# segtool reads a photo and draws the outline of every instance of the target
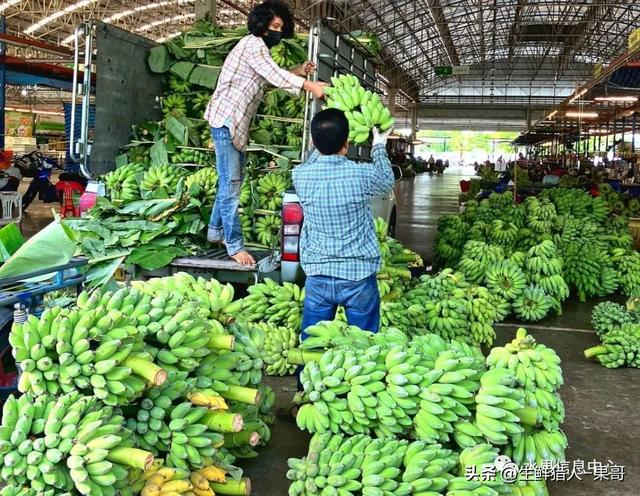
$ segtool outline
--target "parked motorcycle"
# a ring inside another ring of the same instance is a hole
[[[45,156],[40,151],[36,150],[27,154],[14,158],[14,166],[19,169],[23,177],[32,178],[26,191],[23,195],[23,211],[25,211],[37,196],[43,203],[52,203],[58,201],[58,196],[55,188],[50,179],[54,169],[61,169],[57,161],[50,157]]]

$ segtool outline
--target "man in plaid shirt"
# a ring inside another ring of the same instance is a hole
[[[210,242],[224,242],[229,256],[242,265],[251,265],[256,262],[244,248],[238,211],[239,199],[245,163],[245,154],[251,123],[256,113],[265,89],[269,84],[297,95],[303,89],[322,99],[324,83],[314,82],[305,79],[315,68],[313,63],[307,62],[289,71],[280,68],[272,59],[269,49],[277,44],[282,37],[292,37],[294,25],[292,16],[287,6],[275,0],[268,0],[254,8],[249,15],[248,21],[249,35],[241,39],[226,58],[219,76],[216,88],[203,117],[210,123],[215,152],[218,177],[218,191],[211,215],[207,237]]]
[[[349,324],[374,332],[379,331],[380,301],[376,278],[381,262],[370,202],[373,197],[386,194],[394,187],[394,176],[386,150],[386,142],[391,130],[381,135],[375,127],[373,133],[372,164],[355,163],[347,159],[349,124],[343,111],[336,109],[328,109],[317,113],[311,124],[311,134],[316,150],[307,161],[293,171],[293,182],[304,213],[304,222],[301,235],[300,248],[301,263],[306,275],[302,330],[302,340],[306,338],[305,328],[324,320],[333,320],[338,306],[344,307]]]

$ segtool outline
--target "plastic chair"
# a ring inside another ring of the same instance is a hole
[[[66,218],[69,213],[74,217],[80,217],[80,208],[73,203],[73,194],[77,193],[81,196],[85,189],[81,184],[74,181],[59,181],[55,186],[60,199],[61,210],[60,210],[62,218]]]
[[[22,195],[18,192],[0,192],[0,203],[2,210],[2,214],[0,218],[0,226],[3,226],[13,222],[20,225],[22,217]],[[17,213],[14,217],[14,208]]]

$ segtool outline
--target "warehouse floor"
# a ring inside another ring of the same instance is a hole
[[[566,422],[564,426],[570,445],[567,454],[570,471],[584,461],[584,474],[567,482],[554,482],[550,484],[550,496],[640,496],[640,453],[634,440],[640,430],[640,415],[637,408],[640,395],[640,383],[637,369],[605,369],[596,363],[588,361],[582,355],[584,349],[599,344],[590,326],[590,310],[597,301],[581,304],[575,300],[564,303],[564,315],[550,317],[541,322],[526,326],[536,339],[557,351],[563,362],[565,384],[561,391],[566,409]],[[459,181],[474,174],[471,168],[452,167],[440,176],[423,175],[399,182],[396,187],[399,211],[397,234],[399,240],[429,260],[438,218],[443,213],[456,212]],[[260,453],[259,457],[242,463],[252,480],[256,496],[278,496],[287,494],[288,483],[286,477],[288,457],[303,457],[307,450],[309,435],[298,430],[294,424],[278,420],[274,426],[272,440]],[[277,394],[279,407],[286,407],[295,390],[295,381],[290,378],[267,378]],[[624,481],[594,480],[592,467],[594,459],[598,466],[612,464],[625,466]],[[517,325],[513,321],[497,326],[497,346],[513,339]]]

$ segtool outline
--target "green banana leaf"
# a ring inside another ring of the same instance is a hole
[[[173,60],[169,53],[167,49],[164,45],[162,45],[151,48],[148,61],[150,70],[155,73],[166,73],[172,65]]]
[[[146,270],[155,270],[165,266],[178,257],[187,254],[186,250],[177,246],[161,246],[154,243],[143,245],[135,248],[127,258],[127,263],[135,264]]]
[[[20,276],[25,276],[32,272],[68,263],[76,251],[76,245],[71,230],[59,220],[55,220],[23,244],[0,268],[0,278],[6,278]],[[29,279],[31,281],[40,281],[49,279],[52,275],[45,275]]]
[[[2,256],[2,261],[6,261],[24,244],[25,240],[17,225],[14,223],[10,223],[2,228],[0,231],[0,256]]]

